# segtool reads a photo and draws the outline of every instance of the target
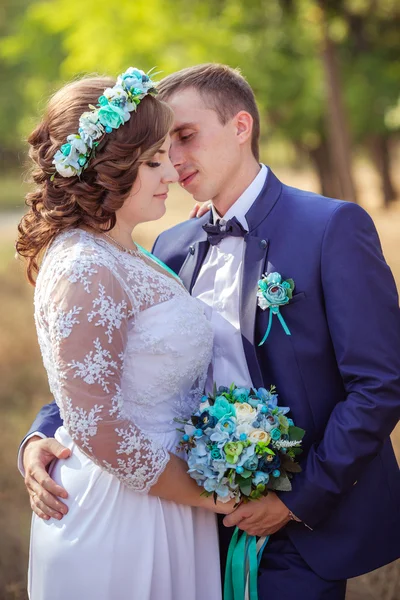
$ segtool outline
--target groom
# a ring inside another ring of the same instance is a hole
[[[341,600],[345,596],[346,579],[379,567],[400,557],[400,476],[389,437],[400,416],[400,314],[394,281],[382,254],[377,233],[369,216],[357,205],[326,198],[286,186],[266,166],[258,164],[259,116],[252,90],[239,73],[225,66],[211,64],[185,69],[162,80],[159,95],[175,110],[171,158],[180,176],[180,184],[199,202],[213,200],[212,213],[183,223],[160,235],[152,251],[179,275],[190,292],[202,301],[215,330],[215,350],[207,384],[209,392],[213,383],[257,388],[276,385],[282,403],[291,407],[294,422],[306,430],[301,473],[295,476],[292,491],[268,496],[259,501],[241,506],[221,523],[221,553],[224,558],[234,524],[253,535],[273,534],[264,552],[259,574],[259,599]],[[65,494],[46,474],[43,467],[55,456],[65,456],[68,451],[51,439],[39,440],[36,435],[51,437],[61,423],[57,408],[53,404],[43,407],[31,429],[29,444],[24,445],[24,466],[33,509],[42,516],[65,510],[55,495]],[[296,282],[293,299],[280,310],[291,336],[274,315],[268,339],[260,345],[268,326],[269,314],[257,307],[257,284],[262,274],[275,272]]]

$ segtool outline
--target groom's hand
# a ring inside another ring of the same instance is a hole
[[[27,441],[24,451],[23,458],[23,462],[25,473],[25,482],[30,498],[31,509],[42,519],[47,520],[51,517],[60,520],[65,513],[69,512],[67,506],[56,497],[67,498],[68,495],[65,489],[55,483],[48,474],[46,468],[55,458],[61,459],[65,459],[69,457],[71,453],[69,449],[61,445],[58,441],[53,438],[49,438],[43,439],[36,436]]]
[[[289,510],[286,506],[274,492],[269,492],[267,496],[260,499],[245,504],[241,504],[234,512],[224,518],[223,523],[226,527],[236,526],[240,529],[246,531],[249,535],[264,536],[273,534],[283,527],[290,521]]]

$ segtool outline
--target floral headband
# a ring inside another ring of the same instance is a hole
[[[150,78],[151,69],[147,74],[137,68],[131,67],[118,77],[116,85],[111,88],[107,88],[98,100],[98,106],[89,105],[91,111],[85,112],[80,116],[78,134],[68,135],[67,140],[56,153],[53,160],[56,170],[62,177],[70,177],[81,174],[95,154],[96,149],[104,135],[118,128],[130,119],[130,113],[136,111],[137,106],[147,94],[157,95],[155,84]],[[55,172],[51,179],[55,178]]]

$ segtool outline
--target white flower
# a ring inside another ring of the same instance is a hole
[[[61,151],[57,151],[52,162],[55,166],[57,171],[61,176],[66,177],[71,177],[77,175],[79,171],[76,166],[71,165],[70,162],[69,156],[64,156]]]
[[[238,402],[234,404],[237,419],[240,424],[245,422],[248,423],[252,423],[256,419],[257,415],[257,410],[245,402],[241,403]]]
[[[244,422],[237,426],[236,431],[235,433],[236,437],[240,437],[240,435],[244,433],[248,436],[250,435],[252,431],[255,431],[255,428],[248,422]]]
[[[271,440],[271,436],[266,432],[260,429],[254,429],[248,436],[250,441],[254,443],[262,442],[267,443]]]
[[[98,118],[97,112],[91,112],[89,111],[82,114],[79,120],[79,132],[82,139],[85,143],[91,147],[94,140],[100,139],[104,133],[104,129]]]
[[[123,99],[126,101],[128,100],[128,95],[121,85],[116,85],[112,88],[107,88],[104,92],[103,96],[104,95],[107,99],[110,102],[116,98]]]

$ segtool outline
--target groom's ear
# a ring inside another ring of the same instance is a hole
[[[252,131],[253,127],[253,119],[251,115],[246,111],[242,110],[236,114],[233,120],[236,128],[236,134],[238,138],[239,143],[243,144],[250,140],[251,140]]]

